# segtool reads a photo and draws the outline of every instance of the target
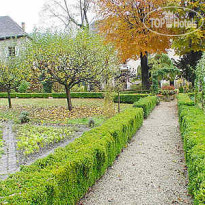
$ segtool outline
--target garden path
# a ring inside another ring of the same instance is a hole
[[[183,147],[179,129],[176,101],[172,102],[163,102],[157,107],[155,109],[144,123],[142,127],[133,138],[129,144],[115,161],[112,167],[110,167],[105,175],[91,188],[89,192],[80,202],[80,204],[89,205],[105,205],[109,204],[114,205],[170,205],[172,204],[176,205],[181,204],[185,205],[192,204],[191,198],[188,194],[187,187],[187,172],[185,164]]]
[[[9,123],[4,123],[3,127],[4,127],[3,131],[3,135],[4,147],[4,153],[0,159],[0,179],[3,179],[7,177],[8,175],[8,173],[13,173],[18,170],[16,154],[15,142],[15,138],[14,134],[12,130],[12,122],[7,122]]]

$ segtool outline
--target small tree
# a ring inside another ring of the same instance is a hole
[[[33,40],[28,47],[28,62],[33,68],[34,73],[39,77],[41,75],[45,76],[45,80],[50,80],[54,82],[58,82],[65,87],[66,94],[68,107],[69,110],[72,110],[72,107],[70,91],[74,86],[83,82],[90,83],[94,83],[98,81],[104,82],[103,81],[104,76],[109,76],[116,67],[116,54],[112,47],[108,45],[104,45],[103,40],[100,36],[93,34],[88,33],[90,32],[83,30],[85,31],[78,31],[76,35],[71,35],[59,33],[44,33],[46,34],[34,33],[32,38]]]
[[[24,53],[22,49],[21,51],[17,56],[16,53],[11,54],[13,55],[7,56],[5,55],[1,56],[0,65],[0,86],[7,91],[8,95],[8,98],[9,108],[12,108],[11,99],[11,90],[13,89],[17,89],[20,84],[23,80],[26,80],[29,74],[29,70],[27,68],[24,63],[25,62]],[[7,49],[6,44],[4,50]]]

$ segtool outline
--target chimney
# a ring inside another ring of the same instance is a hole
[[[22,28],[25,33],[25,22],[22,22]]]

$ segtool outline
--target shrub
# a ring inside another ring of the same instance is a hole
[[[181,94],[183,93],[179,94],[177,97],[178,101],[178,106],[184,105],[193,106],[194,104],[194,103],[190,98],[188,94]]]
[[[52,93],[53,84],[54,84],[52,81],[46,80],[41,82],[43,86],[43,92],[48,93]]]
[[[120,103],[125,103],[132,104],[137,101],[141,98],[144,98],[150,95],[146,94],[120,94]],[[118,96],[115,96],[114,98],[114,102],[118,102]]]
[[[24,123],[28,123],[30,121],[29,117],[29,113],[26,111],[22,111],[19,117],[21,123],[23,124]]]
[[[18,91],[21,93],[26,93],[26,92],[29,88],[30,87],[30,83],[24,80],[23,80],[18,88]]]
[[[176,90],[161,90],[160,89],[159,94],[166,96],[176,95],[174,94],[176,94]]]
[[[141,126],[143,121],[143,110],[141,109],[131,108],[124,111],[107,120],[103,125],[86,132],[79,138],[65,147],[56,149],[54,153],[42,159],[40,159],[31,165],[22,167],[21,171],[12,175],[5,181],[0,181],[0,203],[15,204],[76,204],[79,199],[84,196],[87,191],[105,172],[107,167],[111,166],[116,157],[131,138]]]
[[[205,203],[205,115],[202,110],[194,106],[190,106],[190,103],[186,104],[188,99],[185,99],[183,104],[182,102],[178,103],[179,107],[179,116],[180,128],[182,136],[184,141],[184,145],[186,161],[188,169],[189,181],[189,189],[190,193],[194,196],[194,204],[201,205]],[[182,101],[182,96],[180,96],[179,100]]]
[[[142,98],[138,101],[134,103],[133,107],[139,107],[143,108],[144,113],[144,117],[147,118],[148,116],[157,104],[158,101],[156,96],[147,96],[149,97]]]
[[[184,89],[183,86],[180,86],[179,89],[179,93],[184,93]]]
[[[121,94],[148,94],[152,92],[149,90],[134,90],[136,91],[132,90],[128,90],[126,91],[122,91]]]

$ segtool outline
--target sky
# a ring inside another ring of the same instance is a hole
[[[1,0],[0,9],[0,16],[9,16],[20,25],[21,25],[22,22],[25,22],[26,26],[26,31],[27,33],[31,33],[35,27],[45,27],[43,28],[49,27],[49,22],[45,23],[45,18],[43,21],[41,17],[42,15],[43,5],[49,0],[7,0],[5,1]],[[179,58],[175,56],[173,50],[169,50],[169,56],[172,58]],[[74,2],[74,0],[67,0],[69,4]],[[139,64],[139,62],[135,62],[135,63],[136,68]]]
[[[0,9],[0,16],[9,16],[20,25],[21,25],[22,21],[26,23],[26,32],[30,33],[33,29],[35,26],[39,27],[42,23],[40,16],[41,15],[39,15],[42,10],[44,4],[46,0],[5,0],[7,1],[1,0]]]

